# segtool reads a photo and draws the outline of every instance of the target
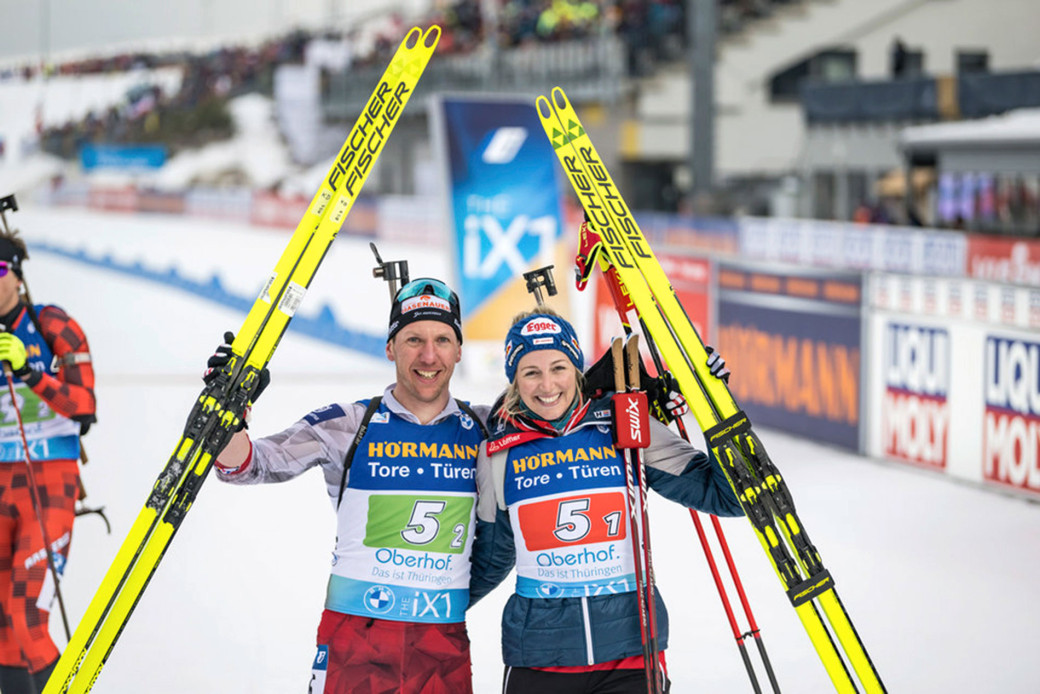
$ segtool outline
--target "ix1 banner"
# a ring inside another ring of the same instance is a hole
[[[466,340],[497,342],[497,355],[512,318],[519,311],[535,307],[535,300],[526,291],[523,273],[553,263],[561,295],[549,303],[566,315],[570,260],[560,246],[562,212],[555,156],[540,124],[533,99],[490,96],[440,96],[430,99],[431,131],[446,173],[446,200],[456,274],[454,286],[460,298]]]

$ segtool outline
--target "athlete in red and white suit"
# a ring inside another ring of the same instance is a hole
[[[68,554],[79,489],[80,435],[95,419],[94,377],[87,341],[79,325],[57,306],[27,306],[22,293],[22,262],[26,257],[24,244],[19,237],[0,233],[0,360],[9,363],[13,375],[17,402],[24,424],[43,523],[54,554],[54,565],[60,575]],[[6,694],[41,692],[60,654],[48,631],[49,613],[54,596],[55,577],[51,575],[29,482],[21,436],[6,377],[0,374],[0,555],[0,690]]]

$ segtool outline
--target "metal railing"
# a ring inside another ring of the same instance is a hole
[[[808,123],[854,123],[908,121],[930,121],[939,119],[936,79],[931,77],[915,77],[897,80],[874,82],[848,82],[834,83],[809,81],[802,85],[801,95],[805,116]]]
[[[942,103],[941,89],[943,78],[922,76],[884,81],[859,81],[835,83],[805,82],[801,94],[806,119],[809,124],[834,123],[873,123],[903,121],[933,121],[951,117]],[[999,73],[960,73],[955,80],[957,114],[963,118],[978,118],[1003,113],[1014,108],[1040,107],[1040,70]]]

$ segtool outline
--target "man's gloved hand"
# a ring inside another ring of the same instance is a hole
[[[230,331],[226,331],[223,336],[224,342],[217,347],[214,353],[207,361],[207,368],[202,377],[205,383],[209,384],[214,380],[222,369],[229,362],[232,355],[232,344],[234,340],[234,333]]]
[[[216,348],[215,352],[207,361],[207,368],[203,375],[203,380],[208,384],[212,382],[232,358],[232,347],[235,337],[234,332],[226,331],[224,335],[224,342]],[[261,394],[270,383],[270,372],[265,366],[259,373],[258,384],[252,395],[251,403],[255,403]]]
[[[25,345],[16,335],[4,332],[0,334],[0,361],[4,361],[9,362],[13,375],[24,381],[23,377],[31,373],[32,369],[27,365],[27,355]]]
[[[729,369],[725,367],[725,360],[711,345],[705,345],[705,350],[709,356],[706,363],[712,375],[728,384],[729,377],[731,373]]]

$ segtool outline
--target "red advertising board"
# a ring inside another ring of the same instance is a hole
[[[711,261],[705,258],[665,254],[661,254],[657,257],[679,300],[703,341],[710,343],[709,327],[711,323]],[[615,336],[622,334],[622,327],[605,280],[601,273],[597,272],[595,310],[593,322],[595,352],[588,358],[595,359],[609,349],[611,340]],[[652,361],[644,355],[649,370],[653,373]],[[633,321],[637,318],[634,313],[628,317]]]
[[[250,214],[250,223],[259,226],[267,226],[291,230],[295,229],[306,212],[310,201],[302,196],[285,197],[269,192],[259,192],[254,194]]]
[[[140,191],[137,195],[137,211],[167,214],[183,214],[185,205],[184,196],[179,193],[170,193],[154,191]]]
[[[107,211],[133,212],[137,210],[137,189],[131,186],[117,188],[92,187],[89,192],[88,203],[90,208]]]
[[[975,278],[1007,283],[1040,286],[1040,240],[976,235],[970,235],[968,246],[968,275]]]

